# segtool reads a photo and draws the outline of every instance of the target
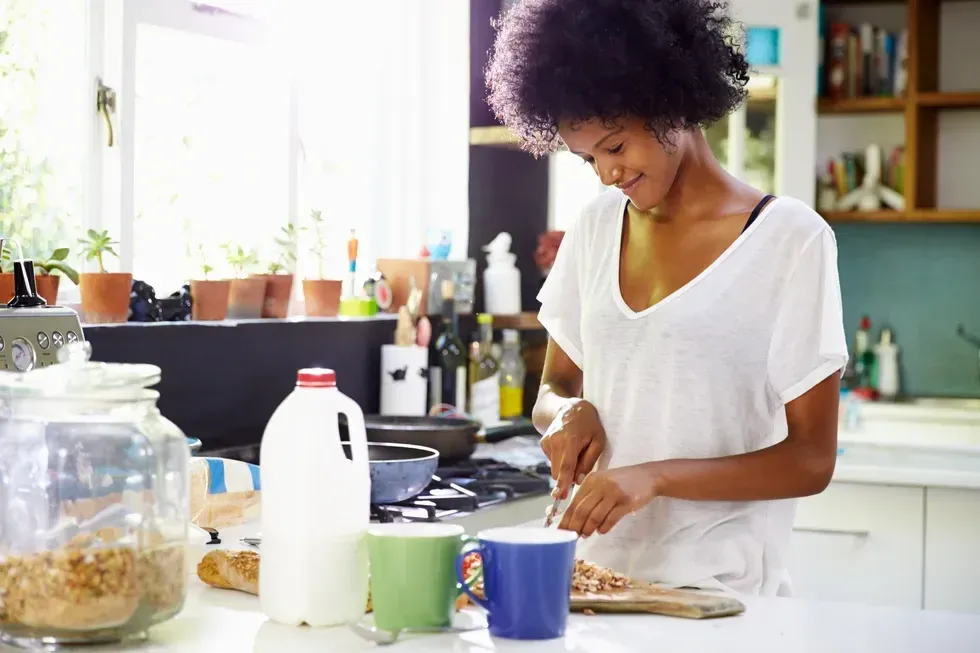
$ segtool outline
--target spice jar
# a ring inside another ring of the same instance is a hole
[[[153,365],[91,363],[89,342],[70,343],[59,352],[62,363],[26,373],[0,372],[0,641],[29,648],[44,645],[115,642],[142,635],[152,626],[180,612],[186,595],[189,500],[189,450],[183,433],[157,410],[158,392],[148,389],[160,381],[160,369]]]

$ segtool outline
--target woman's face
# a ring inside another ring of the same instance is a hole
[[[669,134],[673,145],[667,150],[640,120],[622,120],[613,126],[597,120],[564,123],[559,125],[559,135],[570,151],[591,165],[604,185],[619,187],[637,208],[644,211],[652,209],[660,204],[671,187],[675,178],[687,136],[687,132],[679,131]]]

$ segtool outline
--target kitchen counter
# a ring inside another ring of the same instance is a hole
[[[980,489],[980,448],[961,447],[953,448],[939,448],[860,443],[850,444],[841,442],[842,452],[838,457],[833,481],[876,484],[971,489]]]
[[[715,651],[750,651],[754,653],[928,653],[975,653],[980,639],[980,616],[787,599],[746,598],[747,611],[740,616],[708,621],[699,621],[647,615],[599,616],[572,615],[564,639],[541,642],[517,642],[492,638],[485,629],[453,635],[411,635],[395,643],[398,651],[473,653],[488,651],[548,651],[610,653],[633,651],[675,653]],[[258,599],[238,592],[208,588],[195,579],[184,611],[174,620],[152,630],[150,639],[137,649],[144,653],[292,653],[372,650],[376,648],[346,628],[318,629],[289,627],[268,622],[259,611]],[[459,616],[460,626],[482,625],[482,612],[470,609]],[[87,648],[88,653],[100,653],[108,648]]]

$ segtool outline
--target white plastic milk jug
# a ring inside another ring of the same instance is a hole
[[[266,427],[261,443],[261,545],[259,593],[261,611],[272,621],[292,625],[329,626],[345,624],[360,619],[365,611],[368,588],[368,563],[365,536],[370,520],[370,477],[366,435],[362,411],[356,403],[337,389],[334,370],[316,368],[299,370],[296,387],[277,408]],[[338,430],[338,415],[342,412],[347,418],[352,460],[347,458]]]

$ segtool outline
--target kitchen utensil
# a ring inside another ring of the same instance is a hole
[[[155,404],[160,394],[148,388],[161,380],[158,366],[90,362],[91,345],[78,342],[63,347],[60,364],[24,373],[0,372],[0,515],[4,515],[0,538],[4,569],[0,582],[5,608],[0,630],[0,640],[33,650],[67,644],[118,642],[174,617],[183,606],[186,592],[189,506],[188,443],[180,429],[160,414]]]
[[[395,632],[408,628],[449,628],[456,611],[455,603],[458,593],[454,568],[455,560],[462,547],[465,529],[460,525],[433,523],[388,523],[369,527],[367,540],[371,573],[372,600],[375,625],[381,630]]]
[[[486,627],[482,625],[470,627],[442,627],[432,628],[420,627],[406,628],[395,631],[386,631],[366,626],[359,623],[353,623],[348,626],[357,635],[380,646],[385,646],[393,644],[397,641],[401,634],[456,634],[482,630]]]
[[[420,445],[438,450],[441,463],[465,460],[472,455],[478,443],[497,443],[516,436],[535,434],[535,430],[529,419],[505,423],[482,430],[478,422],[463,418],[428,416],[383,415],[369,415],[364,417],[368,441],[373,442]],[[343,440],[345,422],[342,415],[340,422],[341,435]]]
[[[36,290],[36,280],[32,261],[26,261],[22,258],[13,264],[14,297],[0,297],[0,351],[8,355],[0,357],[0,370],[15,372],[25,372],[59,363],[58,354],[64,346],[84,339],[77,313],[67,307],[47,306]]]
[[[388,443],[368,443],[368,452],[371,484],[370,501],[374,504],[399,503],[420,494],[430,482],[438,466],[439,454],[435,449],[415,445]],[[350,443],[343,443],[345,455],[350,456]]]
[[[488,611],[489,632],[496,637],[524,640],[556,639],[564,635],[569,611],[571,586],[577,537],[574,532],[540,528],[506,527],[486,530],[478,533],[479,544],[465,543],[456,565],[457,580],[471,600]],[[463,566],[466,556],[476,551],[480,556],[485,598],[476,595],[466,583]]]
[[[573,612],[581,612],[587,610],[598,613],[644,613],[695,619],[703,619],[737,615],[745,611],[745,605],[733,597],[692,590],[672,589],[634,583],[634,587],[600,592],[583,592],[573,591],[571,595],[570,608]]]
[[[404,346],[387,344],[381,346],[380,384],[380,411],[382,415],[425,416],[428,391],[428,377],[429,353],[428,349],[415,345],[413,340]]]
[[[555,497],[553,502],[545,517],[544,523],[544,527],[547,528],[551,526],[555,517],[559,514],[559,510],[561,502],[561,498],[560,495]]]

